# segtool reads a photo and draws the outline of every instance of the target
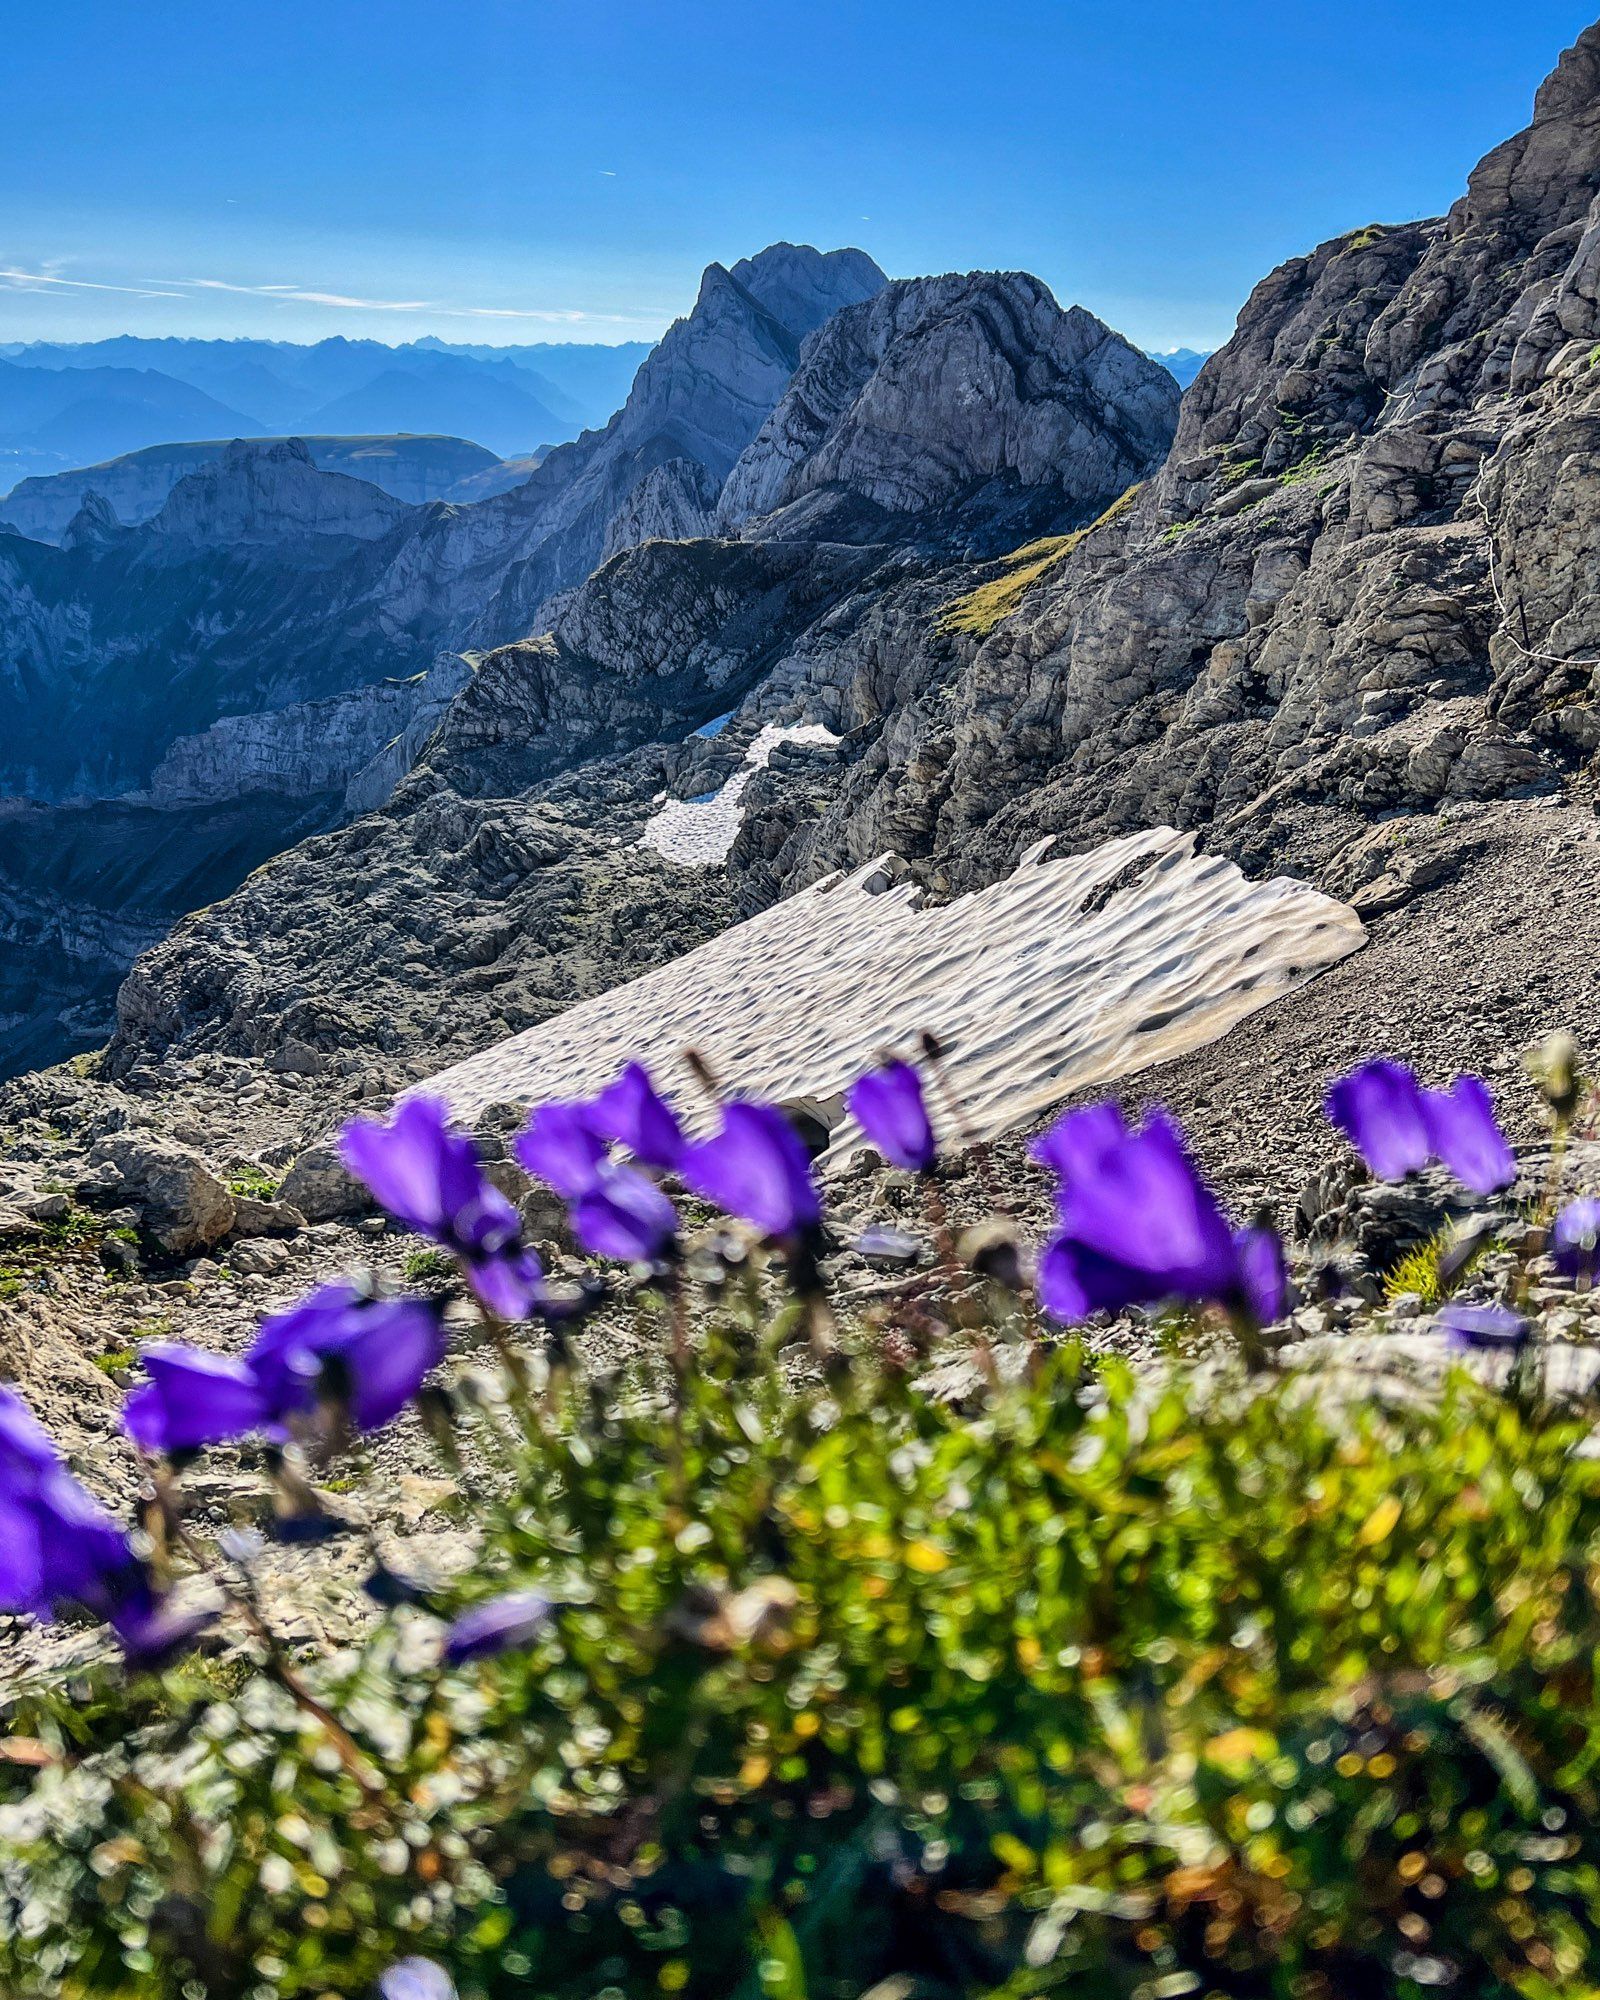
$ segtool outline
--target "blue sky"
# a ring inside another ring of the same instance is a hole
[[[152,0],[7,0],[0,7],[0,341],[135,332],[523,341],[651,338],[692,302],[698,270],[782,238],[867,248],[892,275],[975,267],[1026,267],[1149,347],[1218,345],[1253,283],[1277,262],[1349,227],[1442,212],[1481,153],[1526,122],[1535,86],[1591,15],[1596,0],[1399,0],[1397,4],[1034,0],[739,0]]]

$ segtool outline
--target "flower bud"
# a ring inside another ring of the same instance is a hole
[[[1565,1030],[1555,1030],[1523,1055],[1524,1067],[1558,1118],[1569,1119],[1577,1107],[1583,1088],[1579,1047],[1574,1037]]]

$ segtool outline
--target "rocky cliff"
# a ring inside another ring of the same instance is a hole
[[[369,769],[391,743],[408,736],[421,718],[436,718],[470,678],[470,668],[459,656],[443,653],[431,668],[402,681],[387,681],[309,702],[298,702],[258,713],[223,716],[202,733],[176,739],[161,758],[140,801],[169,808],[264,793],[295,799],[342,792],[360,775],[366,784]]]
[[[1588,31],[1539,95],[1532,127],[1489,156],[1443,221],[1356,231],[1282,267],[1254,291],[1233,338],[1193,384],[1166,469],[1118,517],[1042,566],[1029,589],[976,602],[952,666],[873,737],[813,824],[765,830],[780,886],[877,848],[889,833],[953,885],[985,879],[1042,832],[1080,843],[1169,817],[1250,859],[1302,869],[1347,892],[1393,876],[1395,858],[1433,840],[1453,802],[1554,791],[1577,780],[1600,737],[1596,682],[1600,493],[1592,471],[1600,382],[1593,367],[1600,226],[1600,30]]]
[[[711,514],[711,481],[669,460],[639,487],[622,548],[555,606],[549,636],[488,651],[382,812],[258,873],[239,895],[191,921],[136,969],[120,1001],[115,1062],[133,1065],[172,1043],[257,1052],[286,1034],[320,1052],[365,1045],[400,1058],[446,1039],[455,1051],[590,988],[603,965],[618,973],[654,961],[660,936],[689,937],[747,885],[698,873],[692,887],[638,842],[662,792],[685,798],[714,787],[738,768],[761,725],[799,715],[824,725],[803,748],[775,750],[770,769],[787,785],[834,759],[822,736],[841,728],[843,760],[858,758],[896,693],[878,669],[918,641],[921,680],[949,650],[935,615],[971,581],[970,546],[1006,546],[1016,531],[1078,531],[1162,458],[1177,414],[1171,379],[1083,312],[1063,312],[1034,279],[981,275],[891,286],[839,316],[803,346],[796,383],[842,380],[830,331],[843,319],[854,373],[803,441],[798,417],[784,420],[786,467],[777,503],[736,538],[663,539],[650,531]],[[772,480],[769,432],[758,432],[729,466],[721,503]],[[468,979],[450,942],[431,973],[408,942],[419,922],[472,952]],[[991,397],[991,436],[955,415],[974,381]],[[488,905],[511,901],[540,927],[538,946]],[[441,851],[440,827],[471,821],[466,854],[454,833]],[[600,895],[596,855],[608,856]]]
[[[975,502],[987,530],[1002,516],[1007,489],[1026,491],[1033,506],[1047,493],[1067,512],[1116,492],[1162,455],[1173,433],[1178,397],[1169,378],[1091,314],[1078,307],[1062,312],[1045,287],[1026,274],[975,274],[893,283],[870,301],[838,314],[810,338],[786,393],[727,479],[715,517],[719,530],[765,536],[882,533],[885,516],[925,515]]]

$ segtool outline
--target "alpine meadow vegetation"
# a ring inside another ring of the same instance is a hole
[[[1359,2000],[1371,1994],[1578,1995],[1600,1956],[1600,1476],[1583,1404],[1546,1394],[1531,1268],[1587,1290],[1600,1238],[1600,1201],[1547,1191],[1502,1296],[1447,1304],[1439,1323],[1464,1356],[1505,1361],[1503,1375],[1460,1368],[1434,1394],[1349,1394],[1277,1360],[1294,1275],[1270,1224],[1228,1217],[1162,1112],[1132,1123],[1111,1103],[1070,1111],[1033,1146],[1055,1185],[1055,1230],[1036,1253],[1005,1218],[959,1236],[945,1217],[933,1043],[858,1080],[847,1108],[881,1159],[925,1184],[928,1227],[890,1304],[853,1318],[825,1282],[823,1190],[805,1143],[777,1105],[723,1101],[709,1136],[692,1136],[637,1063],[593,1100],[538,1106],[515,1150],[564,1201],[593,1275],[576,1285],[549,1276],[443,1105],[422,1097],[346,1128],[342,1156],[388,1212],[450,1259],[477,1310],[466,1341],[435,1296],[385,1295],[352,1276],[267,1319],[239,1358],[152,1341],[123,1417],[145,1472],[135,1520],[89,1496],[16,1396],[0,1390],[0,1602],[26,1617],[105,1620],[116,1640],[87,1665],[13,1683],[0,1733],[0,1988],[17,1998],[439,2000],[1035,1995]],[[1518,1166],[1476,1078],[1439,1091],[1381,1060],[1339,1081],[1327,1112],[1380,1179],[1438,1164],[1479,1195],[1509,1189]],[[372,1434],[406,1410],[420,1418],[475,1556],[448,1584],[405,1571],[359,1514],[333,1504]],[[357,1645],[317,1655],[281,1638],[257,1570],[269,1535],[307,1545],[366,1535],[371,1616]],[[272,1474],[270,1517],[214,1534],[195,1523],[185,1484],[210,1449],[251,1438]],[[608,1374],[584,1363],[583,1322],[607,1287],[654,1331],[644,1361]],[[1553,1046],[1540,1067],[1558,1146],[1590,1108],[1571,1050]],[[1137,1311],[1155,1334],[1138,1364],[1092,1347],[1086,1329]],[[963,1366],[934,1394],[934,1352]]]

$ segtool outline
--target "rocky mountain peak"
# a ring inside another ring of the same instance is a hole
[[[1443,220],[1359,228],[1281,266],[1258,285],[1242,311],[1234,337],[1198,379],[1184,403],[1180,429],[1163,482],[1166,503],[1182,520],[1219,501],[1236,506],[1251,497],[1251,479],[1280,477],[1373,430],[1392,434],[1391,455],[1430,457],[1415,439],[1463,416],[1481,399],[1528,392],[1570,351],[1586,352],[1600,333],[1600,226],[1594,208],[1600,185],[1600,30],[1587,29],[1538,93],[1533,123],[1488,154],[1470,174],[1467,192]],[[1482,451],[1482,441],[1457,448],[1463,475]]]
[[[871,256],[851,247],[824,253],[809,246],[780,242],[736,263],[727,274],[800,340],[844,305],[873,296],[888,280]]]
[[[1470,175],[1467,194],[1451,213],[1450,226],[1458,233],[1499,225],[1516,227],[1523,240],[1531,244],[1550,231],[1582,219],[1600,183],[1600,26],[1597,22],[1582,33],[1538,91],[1531,125],[1490,153]]]
[[[264,443],[235,439],[220,459],[204,464],[177,482],[151,525],[155,534],[184,542],[260,543],[289,539],[335,537],[376,541],[409,515],[413,509],[365,481],[317,469],[307,445],[297,437]]]
[[[616,445],[637,447],[647,437],[670,432],[687,455],[720,477],[724,476],[786,386],[805,338],[835,313],[873,295],[887,281],[872,260],[859,251],[818,252],[808,246],[776,245],[729,268],[714,262],[704,272],[694,310],[673,325],[641,367],[626,403],[605,434]]]
[[[1083,308],[1062,309],[1042,282],[1024,273],[980,272],[887,283],[875,296],[834,316],[807,340],[790,386],[728,479],[718,510],[718,527],[734,532],[766,520],[765,532],[794,532],[802,502],[813,533],[821,506],[838,533],[845,504],[885,514],[924,513],[955,504],[994,481],[1024,488],[1056,487],[1065,509],[1103,504],[1161,461],[1177,421],[1178,393],[1169,375]],[[768,518],[784,513],[781,529]]]
[[[108,500],[99,491],[91,489],[84,494],[80,505],[62,535],[61,546],[68,550],[106,545],[123,531]]]
[[[1595,23],[1583,30],[1570,48],[1563,52],[1555,68],[1536,93],[1533,122],[1536,126],[1552,120],[1584,115],[1592,110],[1600,96],[1600,23]]]

